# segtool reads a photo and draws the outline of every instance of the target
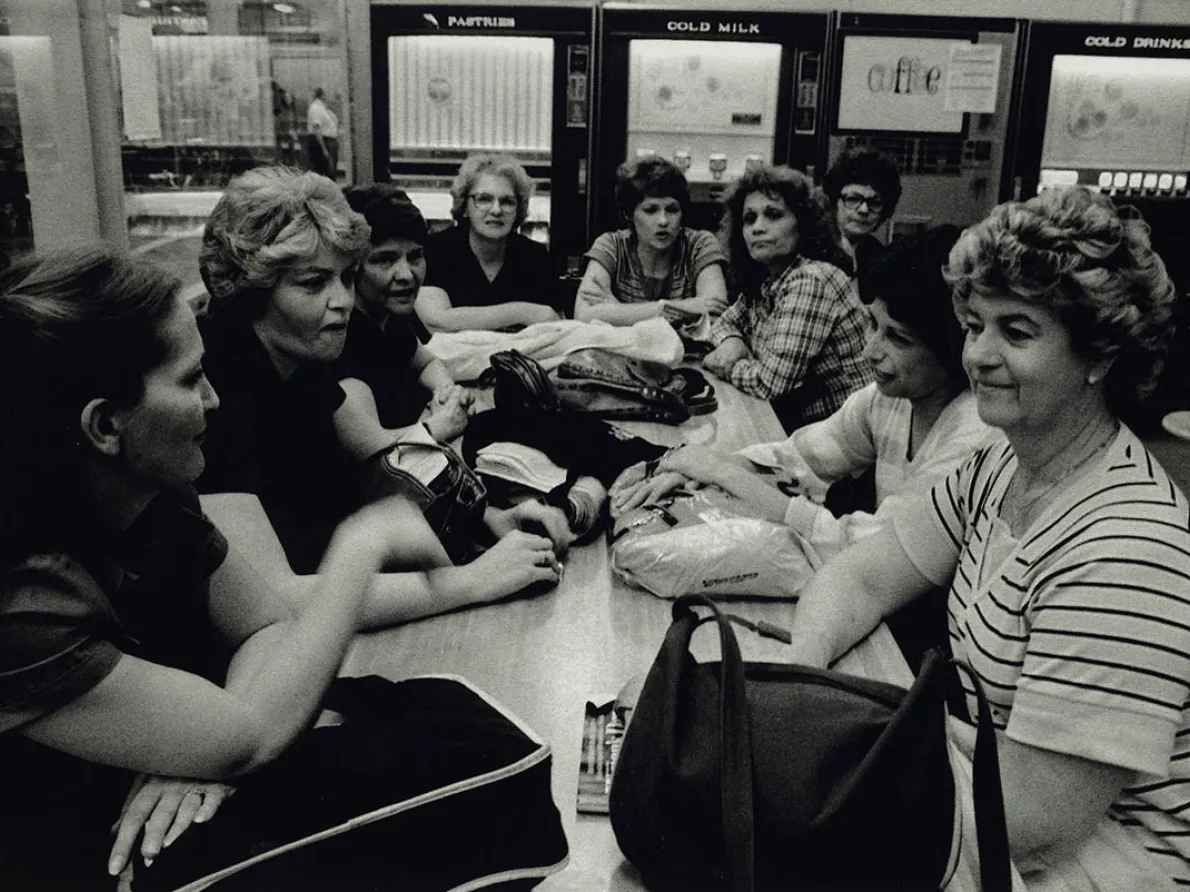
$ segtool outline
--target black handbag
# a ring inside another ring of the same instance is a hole
[[[717,406],[714,388],[699,371],[685,368],[672,369],[662,364],[633,359],[597,347],[570,353],[555,370],[547,374],[536,361],[516,351],[498,351],[490,359],[495,379],[495,403],[500,408],[532,408],[553,411],[569,410],[608,419],[652,421],[678,425],[692,416],[713,412]]]
[[[419,426],[412,429],[414,433],[377,452],[364,463],[361,470],[359,500],[364,503],[395,495],[401,495],[416,503],[454,561],[464,561],[474,556],[487,503],[487,491],[482,481],[453,448],[436,442],[427,434],[416,436],[425,429]]]
[[[654,890],[806,890],[838,892],[862,890],[938,890],[953,867],[955,787],[947,750],[945,698],[956,664],[932,650],[910,690],[837,672],[786,664],[743,662],[731,623],[774,635],[773,627],[729,615],[703,595],[688,595],[674,602],[672,625],[643,686],[620,749],[610,796],[610,820],[621,850]],[[980,705],[974,776],[981,884],[984,892],[1009,892],[1011,877],[993,724],[977,680],[972,674]],[[696,663],[688,649],[696,627],[709,620],[717,625],[722,653],[720,662]],[[695,606],[710,608],[710,615],[700,619]]]
[[[449,676],[422,676],[394,682],[375,676],[336,679],[323,704],[342,716],[341,724],[309,730],[276,760],[237,782],[238,792],[223,804],[215,820],[191,827],[146,869],[137,862],[134,892],[195,892],[212,886],[218,892],[307,892],[332,889],[433,892],[487,889],[526,890],[567,865],[568,845],[552,795],[550,746],[496,701],[463,679]]]

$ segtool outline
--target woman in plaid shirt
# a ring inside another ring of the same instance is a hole
[[[832,415],[849,394],[871,381],[871,371],[861,355],[865,344],[865,311],[847,275],[839,267],[841,260],[808,176],[785,166],[760,168],[745,173],[728,199],[720,236],[730,256],[733,287],[738,296],[713,326],[711,337],[714,348],[703,360],[705,367],[745,392],[772,402],[787,431]]]

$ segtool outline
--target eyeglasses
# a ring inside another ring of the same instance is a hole
[[[498,202],[499,206],[502,210],[515,210],[518,206],[518,202],[517,198],[510,196],[503,196],[498,199],[493,195],[489,193],[478,193],[469,196],[476,207],[483,210],[488,210]]]
[[[882,198],[878,196],[871,196],[854,193],[848,193],[840,196],[840,202],[849,210],[858,210],[861,205],[866,205],[869,210],[874,213],[880,213],[884,207],[884,203]]]

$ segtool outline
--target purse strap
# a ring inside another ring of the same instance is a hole
[[[981,892],[1010,892],[1012,886],[1005,812],[994,725],[990,708],[981,680],[969,666],[952,658],[951,664],[970,680],[976,697],[978,716],[976,741],[973,759],[973,789],[980,868]]]
[[[689,630],[685,637],[687,647],[695,629],[704,622],[714,621],[718,629],[721,650],[720,669],[720,710],[719,737],[721,802],[728,885],[732,892],[754,892],[754,807],[753,802],[750,719],[747,705],[744,664],[731,623],[743,619],[724,614],[713,600],[703,595],[694,594],[678,597],[673,608],[674,621],[683,621]],[[695,606],[708,607],[712,613],[703,619],[693,610]],[[741,624],[754,628],[746,619]]]
[[[755,623],[733,614],[725,614],[715,601],[702,594],[690,594],[676,598],[672,613],[674,621],[683,621],[683,639],[687,651],[694,631],[704,622],[714,621],[718,628],[721,648],[720,671],[720,767],[723,825],[729,886],[732,892],[751,892],[754,888],[754,808],[753,803],[750,718],[747,706],[744,663],[731,623],[739,624],[762,635],[789,642],[789,632],[766,622]],[[994,724],[981,680],[968,666],[952,658],[944,661],[939,652],[931,651],[913,687],[919,688],[947,662],[970,679],[977,699],[978,719],[973,768],[973,787],[982,892],[1012,892],[1010,857]],[[701,618],[693,608],[699,606],[708,608],[711,614]]]

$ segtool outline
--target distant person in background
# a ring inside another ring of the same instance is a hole
[[[867,315],[851,282],[839,266],[840,258],[809,177],[786,166],[766,167],[746,171],[728,198],[720,235],[730,255],[733,287],[738,296],[711,328],[712,350],[702,361],[710,371],[749,394],[771,401],[787,432],[835,413],[851,393],[872,380],[872,372],[863,357]]]
[[[899,172],[894,162],[882,153],[865,147],[846,150],[829,169],[824,179],[823,188],[829,207],[828,223],[839,247],[845,256],[845,271],[856,277],[882,254],[885,246],[873,233],[894,214],[902,192]]]
[[[421,422],[433,438],[444,443],[463,433],[473,394],[456,384],[443,362],[432,355],[418,337],[424,330],[413,308],[428,269],[424,250],[428,230],[424,218],[403,190],[386,184],[348,187],[343,191],[352,209],[364,216],[371,229],[371,251],[360,264],[355,275],[355,307],[349,323],[347,343],[336,365],[336,373],[346,398],[335,418],[341,442],[356,458],[365,459],[394,442],[399,430]],[[428,404],[431,412],[422,418]]]
[[[584,256],[589,260],[576,297],[575,318],[583,321],[598,320],[618,325],[630,325],[649,318],[664,317],[677,327],[705,315],[716,316],[727,307],[727,289],[724,274],[725,256],[713,233],[683,227],[683,219],[691,200],[686,177],[674,164],[660,157],[648,157],[625,162],[617,169],[615,195],[617,206],[628,227],[599,235]]]
[[[337,179],[339,148],[338,141],[339,121],[337,116],[325,103],[325,92],[320,86],[314,90],[313,98],[307,109],[308,149],[309,169],[333,180]]]
[[[470,156],[462,165],[451,187],[452,215],[457,224],[430,237],[426,243],[427,274],[425,284],[417,303],[417,313],[430,331],[506,330],[558,319],[556,278],[551,271],[547,247],[517,232],[527,217],[534,184],[521,164],[509,156],[484,154]]]

